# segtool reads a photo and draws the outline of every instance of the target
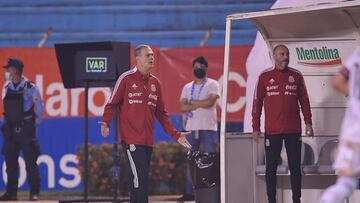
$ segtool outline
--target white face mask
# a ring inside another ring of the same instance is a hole
[[[6,71],[5,74],[5,78],[7,81],[11,81],[12,79],[10,72]]]

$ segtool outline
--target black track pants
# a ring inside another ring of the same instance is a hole
[[[149,169],[151,157],[153,149],[152,147],[146,146],[137,145],[129,144],[123,144],[124,149],[132,172],[133,178],[133,184],[130,196],[130,203],[148,203],[148,191]]]
[[[285,143],[286,153],[287,153],[290,172],[290,176],[292,192],[292,198],[294,203],[300,203],[301,191],[301,138],[300,134],[291,134],[269,135],[266,134],[264,143],[266,152],[266,178],[267,192],[269,203],[276,203],[276,175],[277,167],[279,162],[282,146],[283,140]]]

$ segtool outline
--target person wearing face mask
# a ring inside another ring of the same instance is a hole
[[[6,192],[0,197],[0,201],[17,200],[17,195],[19,172],[18,158],[21,149],[26,165],[27,178],[30,188],[30,201],[38,200],[38,196],[40,192],[40,180],[39,169],[37,163],[37,159],[40,154],[40,150],[36,133],[37,131],[37,126],[40,122],[43,116],[44,109],[40,93],[38,87],[33,83],[25,79],[22,75],[24,65],[21,60],[13,58],[9,58],[7,64],[2,67],[6,68],[5,76],[8,83],[5,87],[5,97],[3,98],[4,110],[4,119],[5,121],[1,129],[4,139],[2,151],[5,158],[7,178]]]
[[[275,63],[275,67],[264,70],[260,75],[254,93],[252,115],[253,138],[255,142],[259,143],[260,129],[260,119],[263,106],[265,115],[265,138],[264,142],[266,157],[266,180],[268,203],[276,203],[276,173],[283,141],[284,140],[289,164],[293,203],[300,203],[301,193],[301,133],[300,104],[306,126],[306,130],[305,134],[313,137],[312,118],[309,99],[304,80],[302,75],[298,70],[288,67],[289,61],[289,49],[284,45],[277,45],[273,50],[273,56]]]
[[[188,83],[183,87],[180,99],[180,110],[185,114],[184,123],[184,129],[191,132],[188,139],[192,147],[191,150],[196,151],[201,148],[204,152],[219,152],[219,135],[217,131],[217,123],[216,102],[220,95],[220,89],[217,81],[208,77],[207,76],[208,62],[203,56],[199,56],[193,60],[192,65],[193,68],[194,80]],[[187,181],[184,195],[177,200],[179,201],[185,201],[194,200],[194,194],[191,179],[190,170],[188,165],[187,170]]]

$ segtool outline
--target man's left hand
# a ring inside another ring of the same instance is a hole
[[[183,146],[188,149],[191,149],[192,146],[191,145],[186,138],[186,136],[190,134],[192,132],[181,132],[180,136],[177,141],[177,142]]]
[[[311,124],[306,124],[305,130],[305,134],[306,136],[310,136],[313,137],[314,135],[313,129]]]

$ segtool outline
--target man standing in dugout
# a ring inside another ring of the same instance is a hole
[[[264,141],[266,156],[266,180],[268,203],[276,203],[276,173],[283,142],[285,143],[289,166],[293,203],[300,203],[301,193],[301,130],[300,105],[306,127],[306,135],[313,136],[313,132],[311,115],[310,104],[303,76],[298,70],[288,67],[289,61],[289,49],[284,45],[277,45],[273,50],[273,55],[275,63],[274,67],[265,70],[260,74],[254,94],[252,115],[253,135],[254,142],[258,142],[260,134],[260,119],[263,105],[265,114],[265,143]]]
[[[0,197],[0,201],[17,200],[17,196],[19,172],[18,158],[21,149],[26,165],[27,178],[30,188],[30,200],[34,201],[38,200],[38,196],[40,192],[40,180],[39,169],[37,163],[37,159],[40,154],[40,150],[36,133],[36,127],[40,122],[42,118],[44,109],[40,93],[38,87],[33,83],[25,79],[22,75],[24,66],[21,60],[9,57],[7,65],[2,67],[6,68],[5,76],[8,83],[5,87],[5,97],[3,98],[4,110],[4,118],[5,122],[1,128],[4,140],[2,151],[5,158],[7,178],[6,192]]]

